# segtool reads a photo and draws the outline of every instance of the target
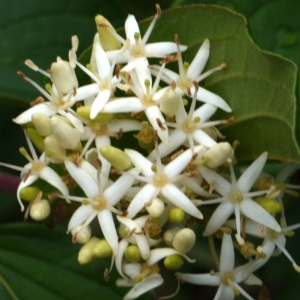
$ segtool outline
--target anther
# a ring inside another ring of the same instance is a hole
[[[156,121],[160,129],[165,130],[167,129],[163,126],[163,125],[162,121],[158,118],[156,118]]]
[[[44,101],[43,97],[40,96],[38,97],[34,100],[30,102],[30,106],[34,106],[38,104],[45,102]]]
[[[161,14],[161,9],[159,4],[156,4],[156,8],[157,12],[156,14],[156,18],[160,18]]]
[[[124,128],[120,128],[118,134],[116,136],[117,141],[118,140],[122,137],[123,129]]]

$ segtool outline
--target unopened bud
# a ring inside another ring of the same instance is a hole
[[[50,121],[50,117],[42,113],[34,113],[32,116],[32,121],[38,133],[42,136],[48,136],[52,134],[52,131]]]
[[[97,122],[105,124],[110,123],[114,116],[112,113],[98,113],[96,117],[92,120],[95,122]],[[76,111],[79,116],[84,118],[88,120],[91,120],[90,115],[91,110],[91,106],[82,106],[77,108],[77,111]]]
[[[24,200],[29,202],[35,200],[40,192],[40,189],[38,187],[32,186],[31,186],[23,188],[20,192],[20,197]]]
[[[53,136],[47,136],[44,141],[45,153],[46,155],[50,160],[53,163],[59,164],[64,162],[64,158],[66,157],[66,150],[62,147],[60,145],[57,141]]]
[[[265,210],[271,214],[275,214],[281,212],[282,208],[281,204],[276,200],[271,198],[268,198],[260,197],[256,199],[255,198],[255,202],[265,209]]]
[[[71,235],[72,233],[73,238],[76,242],[80,244],[84,244],[88,242],[91,237],[92,231],[90,226],[86,226],[83,228],[82,229],[83,225],[79,225],[77,226],[71,230]]]
[[[109,27],[112,31],[116,32],[116,31],[109,21],[104,17],[101,15],[97,15],[95,18],[95,22],[97,26],[97,30],[99,35],[101,44],[104,51],[116,50],[121,48],[121,44],[120,41],[105,27]]]
[[[102,258],[111,257],[113,253],[111,248],[106,239],[100,239],[102,240],[98,240],[97,242],[94,246],[92,250],[92,253],[94,257]]]
[[[44,152],[44,138],[40,135],[36,129],[32,128],[27,128],[27,133],[33,143],[41,153]]]
[[[60,146],[66,149],[74,149],[79,145],[80,141],[80,134],[78,130],[69,125],[68,120],[62,117],[54,115],[51,119],[51,125],[53,134]]]
[[[115,147],[111,146],[101,146],[100,151],[101,155],[109,162],[110,162],[112,166],[116,169],[121,171],[130,169],[132,166],[131,160],[129,155],[123,151]]]
[[[50,76],[53,83],[57,89],[60,95],[65,95],[70,93],[74,91],[74,87],[78,87],[78,83],[74,70],[71,66],[69,62],[63,60],[59,57],[57,57],[57,62],[52,63],[51,68]]]
[[[174,255],[167,256],[164,261],[164,264],[167,269],[172,270],[176,270],[180,268],[183,264],[184,262],[181,256],[179,255],[174,254]]]
[[[137,245],[131,245],[127,247],[125,251],[125,256],[128,261],[132,263],[136,263],[140,262],[142,258],[141,255],[140,251]]]
[[[86,264],[92,261],[94,257],[93,254],[93,249],[96,244],[99,240],[98,238],[94,237],[92,237],[89,241],[82,246],[78,254],[78,262],[81,264]]]
[[[164,94],[160,99],[159,101],[160,105],[160,110],[168,117],[172,117],[176,114],[179,107],[179,105],[182,100],[182,98],[180,94],[171,89],[168,90],[168,91],[164,93]]]
[[[206,152],[204,156],[204,160],[207,160],[206,165],[210,168],[215,168],[222,165],[227,162],[227,160],[233,156],[234,152],[231,146],[228,142],[220,142],[211,148]]]
[[[164,232],[163,237],[164,242],[168,245],[166,246],[173,247],[173,241],[176,234],[178,232],[181,230],[180,227],[173,227],[169,229]]]
[[[150,205],[145,205],[145,207],[147,211],[153,218],[157,218],[161,216],[164,211],[165,206],[163,201],[158,198],[155,198],[151,200]]]
[[[173,241],[173,245],[176,250],[181,253],[184,254],[190,250],[194,245],[196,240],[196,236],[193,230],[192,230],[188,228],[183,228],[185,229],[182,229],[178,232],[176,234]]]
[[[170,209],[168,213],[168,220],[173,223],[183,222],[182,221],[184,220],[185,216],[185,212],[181,209],[177,207]]]
[[[50,215],[51,209],[48,201],[44,199],[42,199],[38,201],[33,203],[32,204],[30,208],[30,215],[33,220],[37,221],[41,221],[45,219]]]

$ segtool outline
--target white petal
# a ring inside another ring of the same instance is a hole
[[[176,277],[177,276],[184,281],[189,283],[197,285],[216,286],[220,284],[220,277],[215,275],[207,274],[192,274],[176,273]]]
[[[212,115],[216,112],[217,108],[218,107],[208,104],[204,104],[196,110],[195,111],[193,114],[193,118],[199,117],[200,119],[200,123],[203,123],[210,119]]]
[[[241,212],[250,219],[256,222],[274,230],[280,233],[281,229],[281,228],[275,218],[259,205],[251,199],[244,199],[240,205]]]
[[[123,278],[128,280],[128,279],[124,274],[122,268],[122,263],[124,254],[127,247],[129,243],[126,239],[123,239],[119,244],[118,248],[118,252],[116,256],[115,261],[116,268],[119,273]]]
[[[220,266],[219,268],[221,273],[224,273],[232,271],[234,267],[234,263],[235,259],[234,250],[232,239],[230,234],[228,234],[224,233],[223,236],[221,249],[220,262]]]
[[[208,148],[211,148],[217,144],[218,143],[202,130],[200,129],[197,130],[196,129],[192,135],[195,141],[200,144]]]
[[[115,256],[117,255],[118,251],[118,237],[112,214],[112,212],[106,209],[102,210],[103,211],[98,212],[98,219],[104,236],[106,240],[110,246]]]
[[[126,97],[128,98],[123,98],[116,100],[111,101],[106,104],[103,109],[102,112],[112,113],[131,112],[139,112],[145,109],[141,101],[136,97]]]
[[[146,89],[145,82],[146,80],[149,81],[150,87],[152,87],[152,78],[150,70],[148,67],[149,64],[147,59],[145,57],[144,59],[140,61],[140,62],[135,68],[136,75],[140,85],[142,88],[144,94],[146,94]]]
[[[76,129],[81,133],[85,132],[84,131],[83,125],[81,121],[76,117],[70,113],[66,112],[65,111],[60,109],[58,112],[59,112],[59,114],[67,118]],[[70,108],[69,110],[71,110]]]
[[[103,108],[105,106],[111,95],[111,90],[102,90],[104,91],[100,91],[93,103],[91,109],[90,114],[90,118],[93,119],[97,116],[97,115]]]
[[[125,22],[125,29],[126,37],[130,39],[131,44],[135,44],[135,40],[134,35],[135,33],[139,33],[140,35],[140,32],[138,24],[134,16],[129,14]]]
[[[219,205],[214,212],[209,221],[203,234],[206,235],[204,236],[210,235],[217,231],[225,222],[228,218],[233,212],[234,208],[231,202],[227,201],[229,202],[224,202]]]
[[[194,58],[188,69],[187,76],[189,79],[193,80],[197,78],[202,72],[208,60],[210,52],[210,41],[207,39],[205,39]]]
[[[108,131],[113,132],[119,132],[120,128],[122,128],[123,132],[133,131],[137,131],[141,130],[142,127],[141,122],[133,120],[127,120],[123,119],[125,120],[114,120],[110,122],[107,126]]]
[[[212,198],[216,197],[216,195],[209,193],[202,188],[199,184],[199,182],[195,179],[197,178],[189,178],[185,177],[187,178],[180,179],[180,183],[185,186],[186,186],[190,189],[195,193],[198,195],[208,198]]]
[[[83,159],[80,163],[80,168],[85,172],[91,176],[96,183],[97,181],[97,171],[95,167],[90,163],[87,161]],[[96,150],[95,148],[94,150]]]
[[[92,206],[90,205],[82,205],[75,211],[70,220],[68,226],[68,232],[70,231],[77,226],[84,223],[88,218],[94,214],[96,217],[96,212]]]
[[[247,192],[249,191],[260,174],[266,162],[268,156],[268,152],[264,152],[251,164],[241,176],[238,181],[237,186],[238,190],[242,191],[243,192]]]
[[[248,278],[244,280],[244,283],[248,285],[260,285],[260,286],[262,285],[262,281],[256,276],[254,274],[250,274]]]
[[[214,299],[215,300],[233,300],[235,296],[233,290],[230,286],[226,286],[222,284],[221,284]],[[219,292],[219,296],[217,298],[217,296]]]
[[[173,42],[159,42],[155,43],[150,43],[145,45],[145,54],[147,57],[151,57],[162,58],[169,54],[177,52],[177,47],[175,43]],[[184,51],[188,48],[187,47],[183,45],[179,47],[183,50],[180,51]]]
[[[150,161],[137,151],[130,149],[125,149],[125,153],[129,155],[134,166],[141,170],[142,174],[146,177],[148,177],[150,178],[154,176],[154,173],[151,168],[153,164],[151,161]]]
[[[76,94],[75,97],[76,101],[83,100],[90,97],[95,95],[99,93],[99,86],[97,83],[94,83],[80,87],[76,90]]]
[[[72,178],[75,180],[82,189],[87,196],[88,198],[92,199],[97,196],[99,192],[98,190],[98,186],[97,184],[90,175],[81,169],[75,166],[75,164],[69,161],[65,161],[65,165]]]
[[[202,213],[197,208],[186,195],[181,192],[174,184],[169,183],[162,188],[161,192],[164,197],[165,197],[176,206],[180,208],[186,212],[187,213],[195,217],[195,218],[202,219],[203,217]]]
[[[256,300],[253,298],[245,291],[244,291],[237,283],[236,286],[240,292],[246,299],[251,300]]]
[[[180,77],[178,74],[173,71],[169,70],[165,68],[163,74],[161,78],[161,80],[167,83],[167,84],[171,84],[172,80],[173,81],[177,82]],[[153,65],[154,69],[151,69],[151,74],[154,74],[152,75],[157,76],[159,72],[158,70],[159,70],[161,66],[159,65]]]
[[[103,80],[107,80],[110,79],[110,69],[111,69],[109,60],[108,59],[105,52],[102,47],[100,41],[99,35],[100,34],[96,33],[94,39],[93,49],[95,54],[97,66],[97,69],[98,73]]]

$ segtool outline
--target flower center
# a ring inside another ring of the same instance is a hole
[[[233,283],[235,278],[233,272],[226,272],[228,273],[224,273],[221,278],[221,282],[225,285],[227,286],[230,285],[231,287],[232,281]]]
[[[106,201],[102,196],[98,196],[96,197],[95,197],[91,203],[92,205],[96,210],[100,211],[106,208]]]
[[[106,80],[102,80],[99,86],[101,90],[109,90],[111,88],[111,84],[110,81]]]
[[[107,130],[107,126],[105,124],[93,121],[91,121],[88,125],[97,136],[101,136],[106,134]]]
[[[134,36],[135,41],[135,45],[132,47],[131,51],[131,55],[135,57],[140,57],[144,56],[144,48],[142,44],[140,44],[140,35],[139,33],[135,33]]]
[[[231,202],[235,204],[240,203],[243,201],[243,194],[239,191],[234,191],[230,193],[229,197]]]
[[[32,173],[39,173],[45,166],[42,162],[36,161],[38,162],[33,162],[32,165],[31,169]]]
[[[156,219],[152,219],[148,221],[145,226],[145,231],[148,231],[149,232],[149,236],[151,237],[155,237],[157,235],[161,232],[161,228],[158,223]]]
[[[140,270],[140,274],[136,276],[135,275],[134,281],[137,282],[141,282],[144,278],[154,274],[157,274],[159,272],[159,268],[158,268],[157,264],[150,266],[146,263],[144,263],[141,268]]]
[[[157,187],[161,187],[165,186],[168,182],[167,177],[163,174],[156,174],[153,178],[153,184]]]
[[[188,120],[185,121],[182,126],[182,130],[187,133],[192,133],[197,129],[196,124],[195,122],[188,119]]]

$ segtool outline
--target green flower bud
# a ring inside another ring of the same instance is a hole
[[[179,252],[183,254],[184,254],[190,250],[194,245],[196,240],[196,236],[193,230],[192,230],[188,228],[184,228],[177,232],[173,240],[173,247]]]
[[[145,207],[147,211],[153,218],[157,218],[161,216],[164,211],[165,206],[163,201],[158,198],[155,198],[151,200],[150,205],[146,205]]]
[[[44,152],[44,138],[40,135],[36,129],[32,128],[27,128],[27,131],[28,135],[33,143],[41,153]]]
[[[95,21],[101,44],[101,45],[104,50],[105,51],[116,50],[121,48],[121,44],[119,40],[111,33],[105,28],[108,27],[115,32],[115,29],[107,19],[101,15],[97,15],[95,18]]]
[[[40,135],[46,137],[44,136],[48,136],[52,134],[52,131],[50,121],[50,117],[42,113],[34,113],[32,116],[32,121],[35,127],[35,128]]]
[[[181,209],[177,207],[170,209],[168,213],[168,218],[170,222],[175,223],[182,222],[184,220],[185,216],[185,212]]]
[[[142,259],[140,251],[137,245],[131,245],[127,247],[125,251],[125,256],[128,261],[132,263],[137,263],[141,261]]]
[[[113,255],[112,249],[111,248],[106,240],[107,239],[100,239],[102,240],[98,240],[97,242],[94,246],[92,250],[92,255],[95,257],[101,258],[110,257]]]
[[[168,117],[173,117],[177,113],[179,106],[181,100],[182,102],[182,98],[180,94],[171,89],[169,89],[160,99],[159,104],[160,102],[160,110]]]
[[[173,227],[169,229],[164,232],[163,237],[164,242],[168,245],[166,246],[173,247],[173,241],[176,234],[176,233],[180,231],[182,229],[179,227]]]
[[[32,201],[36,199],[40,191],[41,190],[37,187],[33,186],[23,188],[20,192],[20,196],[23,200],[28,201]]]
[[[91,237],[92,231],[90,226],[87,226],[82,229],[82,225],[79,225],[77,226],[71,230],[71,233],[73,237],[75,237],[76,242],[80,244],[84,244],[88,242]]]
[[[180,268],[183,264],[184,262],[181,256],[179,255],[173,254],[175,255],[170,255],[165,258],[164,260],[164,264],[167,269],[172,270],[176,270]]]
[[[100,151],[101,155],[108,161],[109,161],[114,168],[121,171],[130,169],[132,166],[131,160],[128,154],[127,154],[123,151],[115,147],[111,146],[101,146]]]
[[[233,156],[234,152],[231,146],[228,142],[220,142],[211,148],[205,153],[204,158],[206,165],[210,168],[215,168],[220,166],[227,162],[227,160]]]
[[[93,249],[96,244],[99,240],[98,238],[94,237],[92,237],[89,241],[82,246],[78,254],[78,260],[79,264],[86,264],[92,261],[94,257],[93,254]]]
[[[281,205],[277,200],[269,198],[260,197],[255,200],[257,204],[258,204],[262,207],[268,212],[271,214],[275,214],[280,212],[282,210],[282,206]]]
[[[110,113],[99,113],[93,121],[105,124],[109,123],[114,117],[114,114]],[[82,106],[77,108],[77,114],[82,117],[88,120],[91,120],[90,117],[91,106]]]
[[[33,220],[37,221],[41,221],[45,219],[50,215],[51,209],[48,201],[44,199],[42,199],[38,201],[31,204],[30,209],[30,215]]]
[[[54,163],[58,164],[63,163],[66,156],[66,150],[62,147],[59,144],[56,139],[52,136],[49,136],[45,138],[44,143],[46,156],[49,157],[51,162]]]

